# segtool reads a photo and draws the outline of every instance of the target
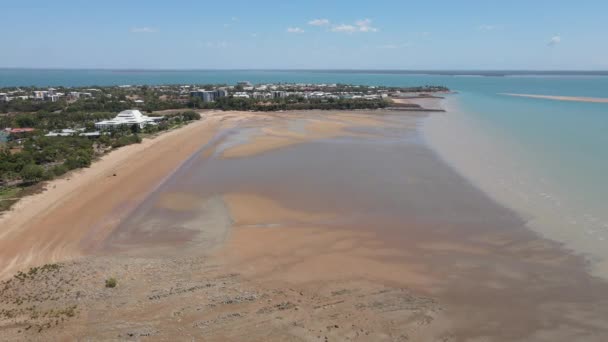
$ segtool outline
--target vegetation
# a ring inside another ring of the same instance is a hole
[[[112,277],[105,280],[105,287],[110,288],[115,288],[117,285],[117,280],[114,278]]]
[[[237,98],[229,97],[221,98],[214,102],[202,102],[199,98],[193,97],[187,105],[192,108],[247,111],[263,111],[296,110],[309,110],[313,109],[324,110],[343,110],[366,109],[378,109],[387,107],[389,103],[380,99],[367,100],[369,99],[336,99],[332,98],[324,99],[307,99],[303,97],[298,97],[292,96],[287,98],[277,99],[263,99],[265,100],[246,98]]]
[[[21,190],[43,181],[52,179],[62,175],[71,170],[89,167],[95,158],[110,150],[142,142],[142,135],[151,134],[179,126],[191,121],[200,119],[200,114],[192,111],[170,114],[157,125],[149,125],[142,130],[139,126],[123,127],[103,133],[99,138],[95,139],[76,135],[64,137],[48,137],[44,135],[50,131],[68,128],[79,128],[88,131],[94,130],[94,122],[113,117],[115,113],[100,112],[96,113],[51,113],[45,112],[7,115],[0,118],[0,128],[13,127],[31,127],[37,130],[33,132],[20,134],[12,139],[8,144],[0,145],[0,211],[7,210],[12,204],[16,202],[18,197],[29,193]]]

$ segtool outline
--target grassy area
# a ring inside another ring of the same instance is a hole
[[[17,187],[0,187],[0,212],[7,210],[16,202],[19,200],[20,194],[23,188]]]

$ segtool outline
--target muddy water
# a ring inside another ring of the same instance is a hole
[[[249,194],[273,200],[289,210],[311,214],[309,219],[277,217],[268,212],[263,226],[309,227],[370,233],[383,244],[376,248],[400,250],[402,254],[388,254],[378,260],[388,264],[416,265],[432,280],[423,286],[402,280],[389,280],[439,299],[454,322],[452,333],[456,338],[478,338],[482,340],[606,340],[608,333],[608,285],[588,275],[583,259],[568,253],[555,243],[540,238],[525,228],[523,220],[482,193],[442,162],[422,141],[415,127],[421,117],[387,113],[381,117],[385,125],[368,126],[353,123],[346,134],[299,143],[239,158],[222,158],[222,151],[236,145],[249,143],[268,122],[255,123],[222,131],[216,139],[191,158],[129,217],[108,240],[110,248],[128,250],[154,246],[164,250],[191,248],[201,250],[216,248],[226,238],[233,219],[223,196],[227,194]],[[301,132],[303,117],[295,115],[277,118],[287,130]]]

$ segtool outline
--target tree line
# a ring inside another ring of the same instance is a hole
[[[241,111],[263,111],[294,110],[343,110],[366,109],[376,109],[385,108],[389,105],[384,99],[337,99],[333,98],[325,99],[307,99],[303,97],[290,97],[279,99],[260,99],[244,98],[226,97],[217,99],[215,102],[203,102],[199,97],[193,97],[188,104],[189,108],[211,109],[224,110],[228,111],[232,110]]]
[[[74,113],[63,116],[57,116],[52,113],[38,113],[25,115],[26,120],[19,116],[10,119],[20,124],[38,128],[35,132],[21,135],[18,141],[13,141],[0,146],[0,193],[4,189],[14,187],[27,187],[45,180],[49,180],[62,175],[71,170],[88,167],[96,157],[110,150],[142,141],[141,135],[150,134],[162,131],[200,119],[200,114],[192,111],[186,111],[169,115],[157,125],[149,125],[140,130],[138,125],[118,127],[103,133],[96,139],[75,135],[64,137],[44,136],[50,129],[79,127],[107,117],[107,113],[88,114],[80,113]],[[1,210],[7,208],[0,205]]]

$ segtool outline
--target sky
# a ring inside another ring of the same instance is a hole
[[[0,31],[2,38],[0,45],[0,67],[42,68],[190,69],[436,69],[489,70],[493,69],[546,70],[608,70],[608,0],[565,1],[528,0],[396,1],[348,1],[334,0],[278,1],[272,0],[190,1],[122,0],[86,1],[64,0],[48,1],[30,0],[26,1],[0,0]]]

